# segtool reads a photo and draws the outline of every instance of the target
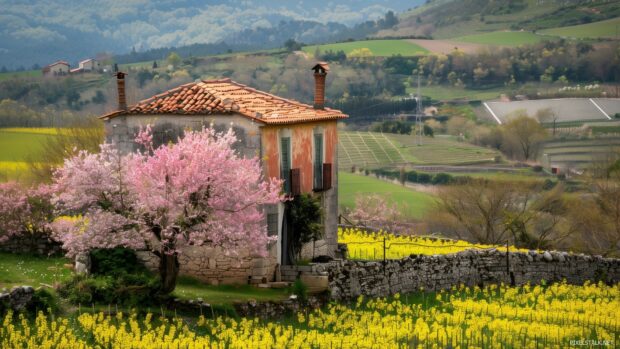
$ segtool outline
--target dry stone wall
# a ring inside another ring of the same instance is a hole
[[[341,300],[351,299],[362,295],[374,297],[382,297],[397,293],[413,292],[422,289],[432,291],[443,289],[462,284],[469,286],[503,283],[507,284],[522,285],[526,283],[537,284],[544,280],[548,282],[558,282],[564,280],[571,284],[583,284],[586,280],[620,283],[620,259],[609,259],[596,256],[570,254],[565,252],[546,252],[510,253],[493,249],[479,251],[471,250],[449,255],[414,255],[400,260],[376,261],[341,261],[337,263],[330,263],[328,267],[329,279],[329,288],[332,299]]]
[[[0,251],[14,253],[22,253],[42,255],[46,256],[60,254],[62,253],[62,244],[53,240],[47,234],[23,234],[10,237],[9,239],[1,243],[0,244]]]
[[[275,273],[276,261],[275,252],[271,253],[268,257],[262,257],[254,256],[248,251],[241,251],[236,255],[227,255],[221,248],[217,248],[206,246],[189,246],[182,249],[182,253],[179,257],[180,271],[180,275],[185,275],[193,277],[201,281],[211,284],[243,284],[252,283],[256,284],[272,280]],[[139,259],[148,268],[154,271],[158,269],[158,259],[155,255],[148,251],[138,251],[137,255]]]

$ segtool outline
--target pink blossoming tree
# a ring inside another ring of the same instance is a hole
[[[34,236],[45,234],[50,234],[49,224],[53,217],[53,206],[51,203],[51,191],[49,187],[45,185],[34,187],[26,187],[16,182],[8,182],[6,183],[0,183],[0,242],[6,241],[12,237],[27,234]]]
[[[242,158],[231,148],[237,140],[232,130],[220,134],[209,127],[200,131],[188,131],[177,143],[153,148],[150,127],[138,134],[136,141],[144,146],[147,151],[123,155],[111,144],[102,145],[100,154],[82,152],[65,162],[55,175],[54,188],[58,194],[54,199],[68,212],[82,212],[80,219],[59,221],[55,224],[57,234],[70,256],[94,248],[105,248],[121,246],[136,249],[147,248],[160,258],[159,270],[162,284],[162,294],[174,290],[179,269],[178,255],[187,245],[203,245],[220,246],[233,255],[241,248],[247,248],[260,255],[264,255],[269,241],[264,223],[263,204],[274,204],[282,200],[280,179],[263,179],[259,158]]]

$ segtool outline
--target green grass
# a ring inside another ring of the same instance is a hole
[[[68,280],[73,273],[63,265],[72,263],[69,259],[62,257],[46,257],[31,255],[0,252],[0,289],[16,286],[28,285],[36,288],[42,285],[53,285]],[[193,299],[201,298],[205,301],[214,304],[224,304],[253,299],[259,301],[281,300],[287,298],[289,294],[288,289],[262,289],[247,285],[221,285],[217,286],[207,285],[188,277],[179,277],[178,283],[173,295],[178,298]]]
[[[42,77],[42,73],[41,70],[31,70],[27,71],[13,72],[0,73],[0,81],[15,78],[23,78],[38,77]]]
[[[475,178],[482,178],[502,182],[535,182],[544,181],[548,176],[537,174],[530,171],[501,172],[498,171],[491,172],[455,172],[449,173],[455,177],[462,176],[467,176]]]
[[[371,50],[374,56],[390,56],[399,54],[405,56],[425,55],[428,51],[420,46],[405,40],[369,40],[365,41],[358,41],[319,45],[304,46],[302,51],[309,53],[314,53],[318,47],[323,52],[330,50],[335,51],[343,50],[348,55],[354,50],[362,48],[367,48]]]
[[[509,31],[496,31],[494,32],[468,35],[455,38],[452,40],[480,44],[507,46],[517,46],[537,43],[546,39],[545,37],[526,31],[521,32]]]
[[[64,264],[71,263],[68,259],[61,257],[49,257],[21,254],[13,254],[0,252],[0,288],[9,288],[13,286],[28,285],[32,286],[36,288],[43,284],[52,285],[66,280],[71,276],[72,272],[68,269],[64,267]]]
[[[546,35],[551,35],[563,37],[578,38],[616,38],[616,35],[620,35],[620,16],[612,19],[591,23],[579,25],[541,30],[539,33]]]
[[[288,289],[273,289],[259,288],[248,285],[217,285],[219,286],[208,285],[189,277],[180,277],[176,288],[172,296],[187,299],[194,299],[201,298],[206,302],[213,304],[227,304],[235,302],[239,302],[252,300],[261,301],[273,301],[286,299],[290,293]]]
[[[370,195],[377,194],[382,196],[397,204],[402,213],[407,216],[413,218],[422,218],[426,212],[430,210],[435,203],[435,199],[432,195],[416,191],[412,189],[399,185],[383,181],[370,176],[366,176],[358,175],[346,172],[339,172],[339,188],[338,192],[339,198],[339,203],[341,207],[352,208],[355,206],[355,199],[357,195]]]

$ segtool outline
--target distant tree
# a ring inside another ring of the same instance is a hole
[[[178,67],[181,62],[182,61],[180,56],[175,52],[172,52],[168,55],[167,59],[167,63],[173,67],[174,68]]]
[[[363,59],[373,57],[373,55],[372,51],[368,48],[358,48],[360,49],[355,49],[351,51],[348,55],[348,57],[360,59]]]
[[[547,138],[548,134],[542,125],[533,118],[528,116],[523,109],[515,112],[508,123],[503,126],[504,136],[504,143],[501,147],[518,157],[527,161],[535,157],[539,149],[541,142]]]
[[[157,61],[153,61],[152,68],[154,70],[158,68],[158,66]]]
[[[5,241],[14,236],[22,236],[27,235],[31,236],[42,235],[47,235],[51,233],[49,224],[52,222],[54,215],[54,207],[52,203],[52,192],[48,186],[43,185],[36,187],[26,187],[16,182],[8,182],[4,183],[0,183],[0,243]]]
[[[508,242],[519,247],[542,249],[559,243],[571,235],[573,231],[564,216],[566,208],[563,198],[563,186],[557,186],[550,191],[543,191],[540,184],[510,183],[482,180],[475,180],[465,185],[460,185],[444,187],[439,193],[436,216],[431,222],[431,226],[442,226],[442,230],[451,232],[459,238],[471,240],[479,243],[502,244]]]
[[[106,102],[106,98],[104,94],[101,90],[97,90],[95,93],[95,97],[94,95],[91,100],[94,104],[103,104]]]
[[[426,124],[424,124],[423,127],[423,133],[425,136],[434,137],[434,133],[433,128]]]
[[[8,68],[7,70],[6,66],[3,65],[0,69],[0,73],[4,73],[8,72]]]
[[[113,67],[113,71],[116,73],[119,72],[119,68],[117,63],[114,63]]]
[[[399,22],[398,18],[396,16],[393,11],[388,11],[385,15],[383,21],[380,25],[380,27],[384,29],[391,28],[398,24]]]
[[[535,116],[538,121],[542,124],[543,123],[552,123],[553,135],[554,137],[556,134],[556,124],[558,119],[558,115],[550,108],[543,108],[545,109],[540,109],[537,111]]]
[[[396,232],[401,231],[408,220],[403,215],[396,204],[392,201],[380,195],[357,195],[355,199],[355,208],[349,214],[348,218],[358,225],[383,229],[389,232]]]
[[[303,46],[303,44],[291,38],[284,43],[284,48],[285,46],[286,50],[290,52],[295,51],[300,51]]]

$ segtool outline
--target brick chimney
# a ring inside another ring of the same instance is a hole
[[[314,108],[317,109],[324,109],[325,99],[325,82],[327,73],[329,70],[329,65],[325,62],[319,62],[311,69],[314,71],[315,83]]]
[[[116,75],[117,79],[118,101],[118,110],[127,110],[127,101],[125,91],[125,76],[126,74],[122,72],[117,72]]]

